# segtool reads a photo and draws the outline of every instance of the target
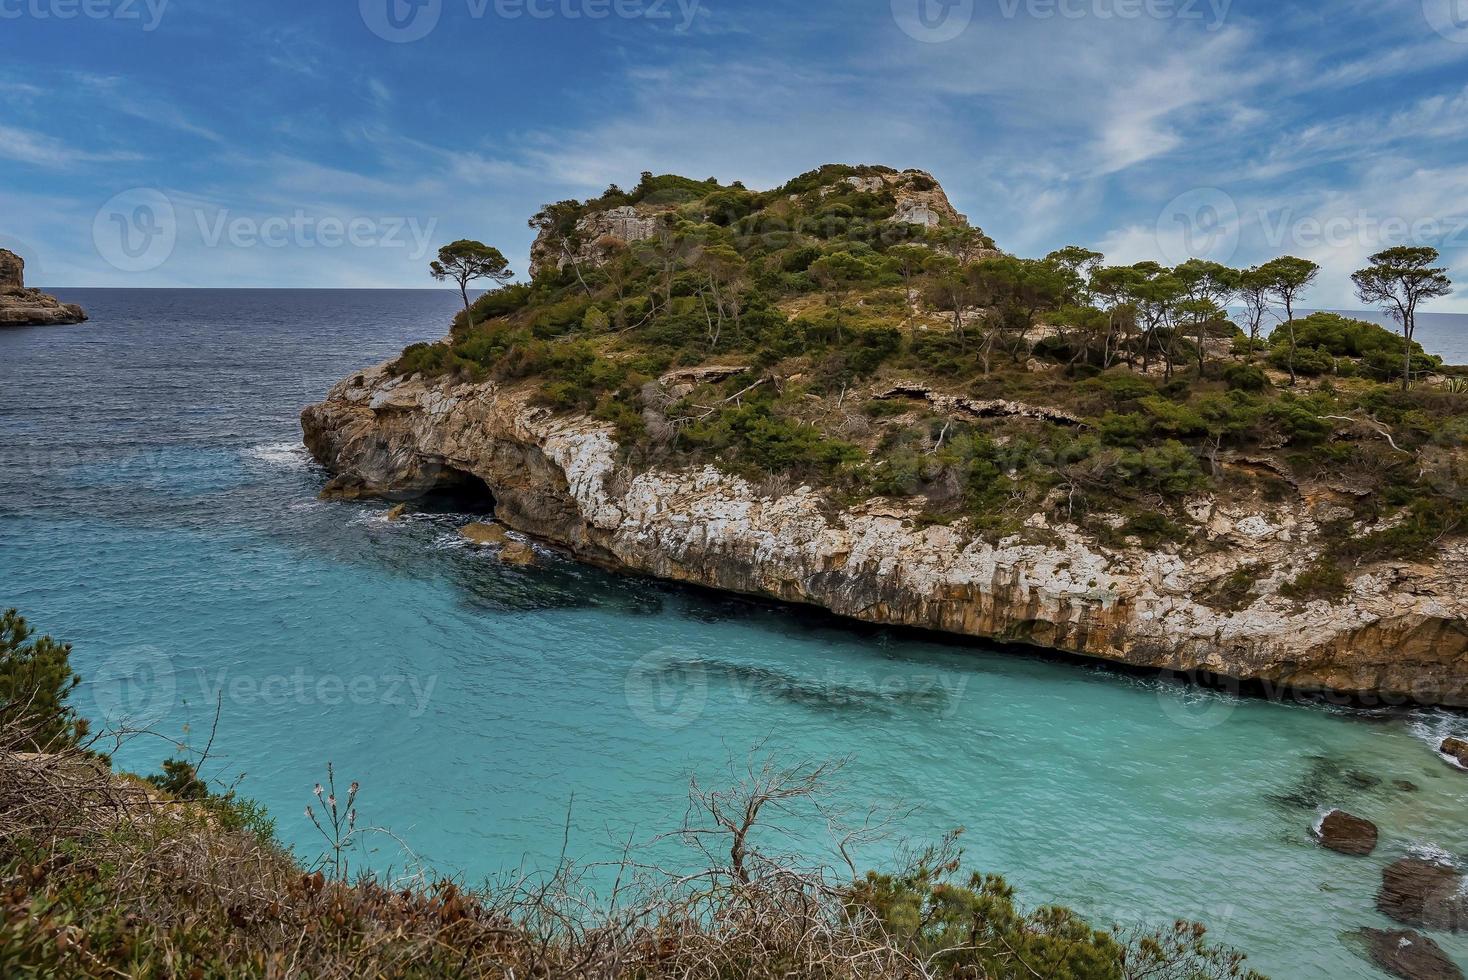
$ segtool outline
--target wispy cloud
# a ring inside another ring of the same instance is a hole
[[[0,158],[41,167],[68,169],[85,164],[142,160],[142,155],[126,151],[92,151],[80,149],[46,134],[11,126],[0,125]]]

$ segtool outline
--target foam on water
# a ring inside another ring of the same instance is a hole
[[[274,465],[290,468],[304,468],[312,463],[310,455],[304,444],[300,442],[277,442],[255,446],[245,451],[244,455],[249,458]]]

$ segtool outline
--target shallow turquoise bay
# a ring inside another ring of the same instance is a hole
[[[569,811],[569,855],[587,863],[614,858],[625,839],[649,840],[682,820],[690,773],[710,783],[757,747],[789,761],[847,758],[833,793],[845,806],[897,814],[893,837],[863,854],[880,863],[905,839],[928,840],[962,825],[970,864],[1007,874],[1028,900],[1069,903],[1105,923],[1200,918],[1276,978],[1379,977],[1339,937],[1362,926],[1388,924],[1371,909],[1381,866],[1412,847],[1468,857],[1468,776],[1450,770],[1432,750],[1432,739],[1468,721],[1439,711],[1384,715],[1238,698],[1090,666],[847,624],[822,615],[606,575],[546,553],[540,569],[510,570],[459,543],[456,529],[472,515],[443,511],[388,524],[379,505],[318,503],[323,477],[300,450],[296,413],[340,376],[438,332],[456,299],[435,293],[181,293],[74,291],[95,315],[89,328],[0,332],[0,449],[0,605],[18,605],[38,627],[72,641],[85,684],[78,705],[92,717],[143,722],[164,736],[202,745],[220,705],[211,770],[271,807],[283,838],[309,857],[321,846],[303,811],[329,760],[345,780],[360,780],[362,820],[390,828],[425,864],[472,881],[505,868],[547,866],[560,854]],[[1342,806],[1380,823],[1385,845],[1369,860],[1330,855],[1310,842],[1310,826],[1328,806]],[[123,765],[151,771],[170,749],[161,737],[139,736],[119,752]],[[409,858],[389,837],[377,837],[361,861],[400,868]],[[1467,963],[1468,941],[1435,936]]]

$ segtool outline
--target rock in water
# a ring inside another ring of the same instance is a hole
[[[1333,810],[1321,820],[1316,829],[1316,836],[1322,846],[1339,853],[1358,856],[1369,856],[1377,846],[1379,835],[1377,826],[1370,821],[1339,810]]]
[[[26,288],[24,284],[24,259],[12,252],[0,248],[0,326],[56,325],[79,324],[88,318],[79,306],[64,303],[38,290]]]
[[[1365,940],[1369,959],[1384,971],[1405,980],[1464,980],[1464,974],[1433,940],[1411,931],[1363,929],[1359,935]]]
[[[535,555],[532,547],[524,542],[510,541],[504,545],[499,554],[500,561],[506,564],[524,567],[535,565]]]
[[[1468,769],[1468,740],[1450,737],[1441,744],[1440,751],[1444,754],[1454,759],[1461,768]]]
[[[1459,932],[1468,931],[1468,893],[1464,892],[1465,879],[1462,872],[1450,865],[1415,857],[1407,857],[1384,868],[1377,904],[1378,910],[1392,919],[1410,926]]]
[[[499,524],[473,523],[462,528],[460,532],[463,537],[471,543],[479,546],[502,545],[508,540],[507,531]]]
[[[386,519],[390,522],[397,522],[402,520],[406,513],[408,506],[404,503],[400,503],[393,507],[387,512]]]

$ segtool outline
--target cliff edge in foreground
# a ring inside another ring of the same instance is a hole
[[[12,252],[0,248],[0,326],[51,325],[80,324],[88,319],[80,306],[64,303],[36,289],[26,288],[24,284],[24,259]]]

